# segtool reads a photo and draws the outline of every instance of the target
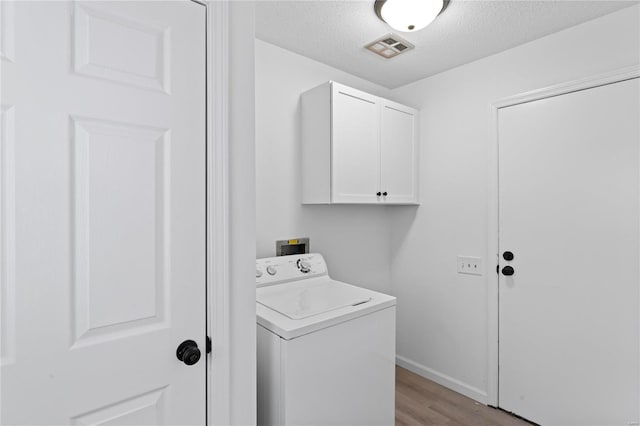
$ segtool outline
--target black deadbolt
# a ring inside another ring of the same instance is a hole
[[[187,365],[192,365],[198,362],[201,356],[201,353],[198,347],[196,342],[192,340],[186,340],[178,346],[176,353],[177,358],[182,361]]]
[[[511,276],[513,275],[515,271],[513,267],[509,266],[505,266],[502,270],[502,274],[506,276]]]
[[[387,191],[383,192],[383,196],[387,196],[387,192],[385,192]]]
[[[509,261],[513,260],[514,259],[514,255],[513,253],[509,251],[505,251],[503,254],[503,256],[504,260]]]
[[[377,192],[376,194],[377,196],[381,196],[381,192]]]

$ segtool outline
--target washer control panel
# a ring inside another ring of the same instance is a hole
[[[306,254],[283,256],[259,259],[256,260],[256,283],[257,287],[276,284],[295,280],[320,276],[328,274],[326,262],[321,254],[315,253]]]

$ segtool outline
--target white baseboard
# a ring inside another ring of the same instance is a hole
[[[487,405],[488,403],[488,396],[487,392],[474,387],[413,361],[399,355],[396,355],[396,364],[414,373],[433,381],[454,391],[464,395],[481,403]]]

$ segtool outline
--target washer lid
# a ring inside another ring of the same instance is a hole
[[[363,292],[362,289],[325,279],[319,280],[310,279],[297,282],[258,288],[256,302],[292,319],[302,319],[349,306],[355,306],[369,302],[373,299],[367,292]]]

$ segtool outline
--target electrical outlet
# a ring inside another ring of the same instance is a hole
[[[462,256],[458,255],[457,258],[457,272],[462,274],[483,275],[483,269],[482,258],[478,257]]]

